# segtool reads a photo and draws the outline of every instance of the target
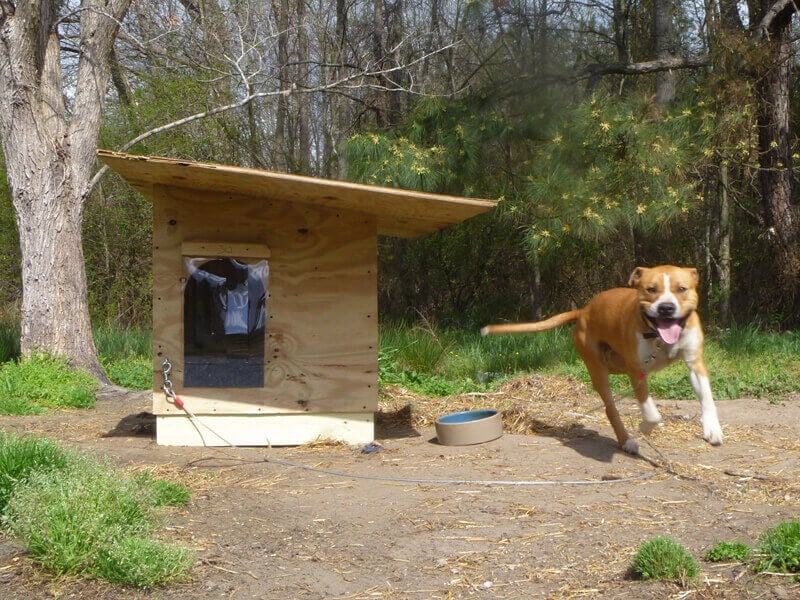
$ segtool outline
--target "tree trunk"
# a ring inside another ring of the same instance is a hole
[[[279,73],[278,84],[278,90],[286,91],[290,90],[290,79],[288,71],[289,51],[289,13],[288,0],[274,0],[273,5],[273,10],[276,16],[276,22],[278,30],[276,53],[276,61]],[[283,171],[288,171],[291,160],[291,154],[287,141],[289,103],[287,94],[278,95],[275,119],[274,145],[275,153],[273,164],[273,168]]]
[[[373,0],[373,11],[372,56],[375,66],[379,69],[385,68],[387,63],[385,52],[387,35],[386,28],[384,0]],[[387,82],[385,76],[379,75],[377,79],[377,87],[373,107],[378,128],[385,128],[388,124],[388,113]]]
[[[653,7],[653,41],[657,60],[661,60],[674,58],[671,50],[673,42],[672,6],[672,0],[655,0]],[[674,101],[676,92],[676,78],[673,70],[666,70],[657,72],[656,79],[656,104],[665,105]]]
[[[14,12],[0,2],[0,137],[5,155],[9,186],[18,224],[22,264],[21,348],[24,355],[39,351],[64,356],[74,366],[83,368],[102,380],[107,381],[98,360],[90,323],[85,267],[81,239],[82,217],[96,150],[104,97],[109,79],[112,43],[129,0],[109,0],[102,10],[84,10],[80,12],[81,41],[73,113],[68,117],[64,103],[64,84],[60,66],[60,49],[56,26],[60,2],[18,3]]]
[[[630,23],[629,19],[630,7],[629,3],[625,0],[613,0],[613,20],[614,42],[617,52],[617,61],[622,64],[627,64],[633,61],[630,52]]]
[[[793,56],[790,36],[793,5],[789,5],[771,22],[769,38],[761,41],[769,48],[768,70],[760,80],[758,90],[760,104],[758,122],[760,161],[759,173],[763,207],[768,236],[773,240],[776,261],[781,277],[781,287],[791,296],[786,300],[794,300],[800,280],[800,240],[797,210],[793,203],[792,186],[793,179],[790,122],[790,91]],[[765,13],[772,4],[772,0],[763,0],[762,9]]]

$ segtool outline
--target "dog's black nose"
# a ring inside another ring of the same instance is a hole
[[[657,311],[659,316],[664,317],[671,317],[675,315],[676,309],[676,305],[669,303],[664,303],[659,305]]]

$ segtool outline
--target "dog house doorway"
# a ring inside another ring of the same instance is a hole
[[[269,279],[269,267],[267,258],[231,256],[235,249],[217,247],[212,255],[202,252],[203,256],[197,256],[196,250],[209,250],[209,244],[200,249],[189,245],[183,248],[185,270],[183,295],[184,345],[184,386],[196,388],[260,388],[264,386],[265,326],[267,319]],[[260,254],[268,254],[267,250],[262,248]]]

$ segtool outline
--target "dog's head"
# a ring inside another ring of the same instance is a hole
[[[667,344],[673,344],[677,342],[689,317],[697,309],[698,299],[696,288],[699,278],[697,270],[693,268],[683,268],[671,266],[661,266],[652,268],[639,267],[634,270],[629,279],[629,285],[637,289],[639,303],[646,321],[657,331],[660,338]]]

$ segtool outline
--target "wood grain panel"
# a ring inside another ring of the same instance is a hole
[[[377,246],[375,215],[275,200],[267,202],[251,198],[158,186],[154,187],[154,344],[155,348],[154,413],[162,415],[181,412],[165,401],[161,388],[160,363],[167,356],[173,365],[173,381],[176,391],[194,413],[229,414],[371,412],[377,409]],[[261,244],[270,248],[265,377],[265,388],[203,388],[183,389],[183,285],[186,276],[182,256],[182,244],[193,239],[211,243]]]

